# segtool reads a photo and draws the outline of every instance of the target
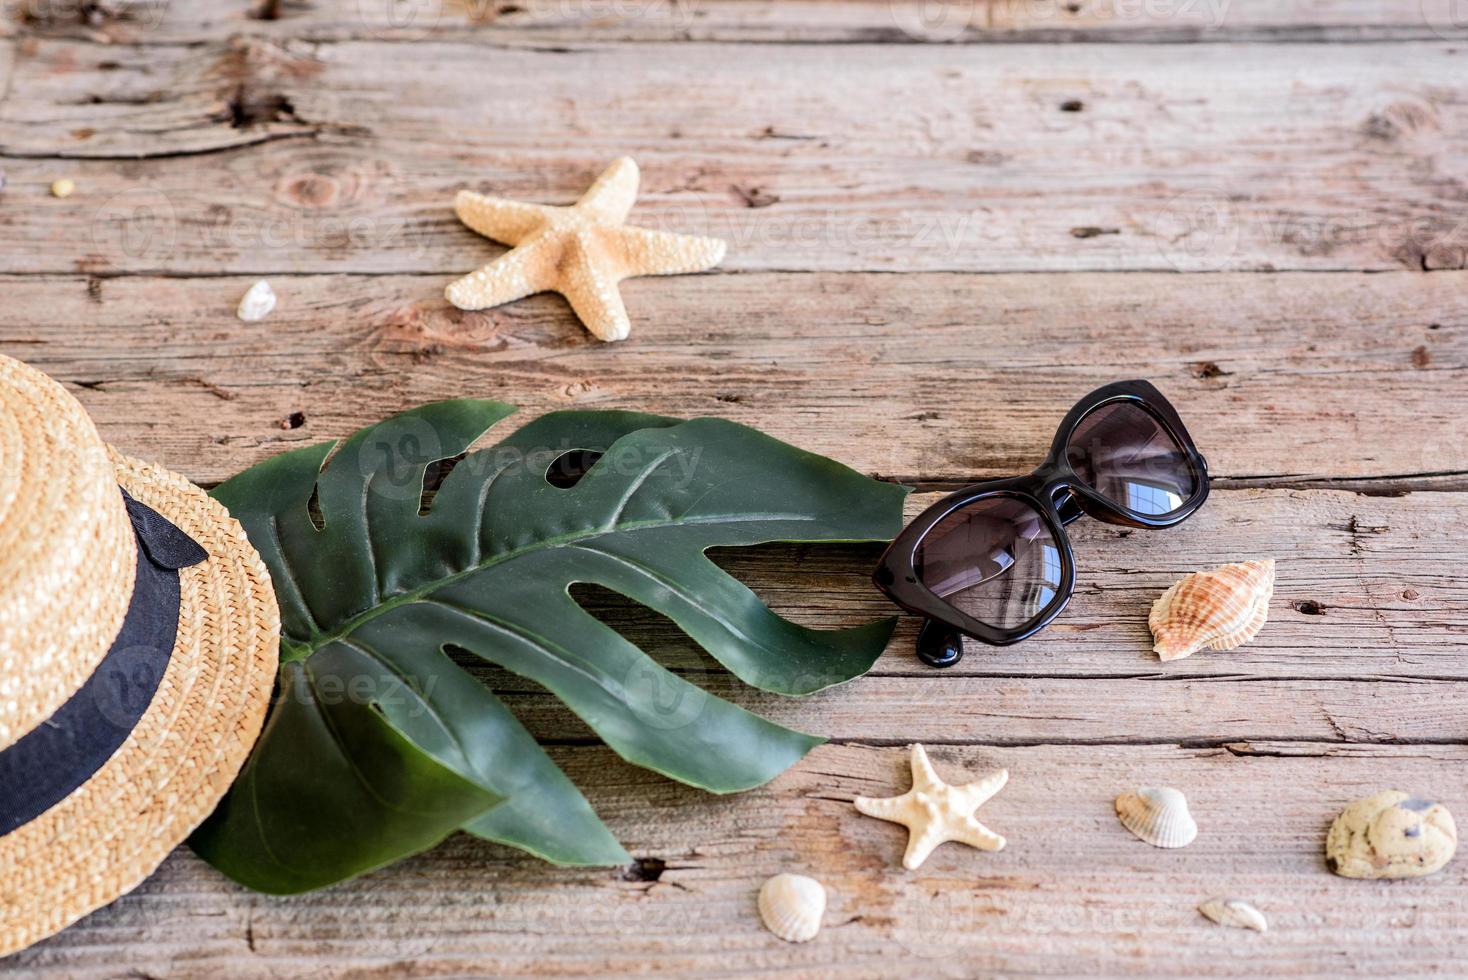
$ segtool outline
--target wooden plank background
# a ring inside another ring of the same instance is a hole
[[[109,441],[210,485],[285,448],[330,438],[423,400],[461,395],[503,398],[533,415],[570,405],[727,416],[916,490],[912,514],[951,486],[1032,467],[1072,400],[1114,377],[1150,377],[1177,402],[1219,479],[1203,512],[1160,535],[1075,523],[1080,588],[1062,620],[1024,645],[980,648],[943,674],[914,660],[910,618],[869,676],[802,701],[742,689],[666,621],[593,589],[579,595],[596,613],[707,690],[833,741],[760,791],[714,799],[621,763],[554,699],[502,671],[482,673],[572,774],[638,861],[626,869],[558,870],[462,835],[406,863],[312,895],[281,899],[246,893],[181,849],[138,891],[1,965],[0,973],[82,976],[751,973],[882,975],[1416,975],[1453,970],[1468,935],[1468,880],[1458,864],[1423,882],[1361,883],[1331,877],[1321,859],[1325,826],[1349,799],[1391,786],[1431,795],[1468,816],[1461,772],[1468,755],[1468,220],[1468,20],[1451,0],[1012,0],[911,4],[899,0],[15,0],[0,11],[0,350],[45,368],[84,401]],[[552,203],[568,201],[621,152],[643,164],[637,222],[729,238],[730,258],[714,274],[626,284],[633,339],[612,349],[590,340],[555,296],[470,315],[446,306],[441,287],[500,251],[455,222],[448,204],[463,186]],[[1279,585],[1266,632],[1246,648],[1160,665],[1149,651],[1145,610],[1165,585],[1190,569],[1262,555],[1279,560]],[[917,873],[900,870],[901,829],[855,814],[852,796],[902,792],[913,739],[953,778],[1006,765],[1013,778],[982,814],[1011,844],[997,855],[944,846]],[[814,626],[851,625],[891,611],[866,582],[874,549],[770,547],[718,556],[778,610]],[[753,908],[759,882],[781,869],[812,872],[832,890],[826,929],[815,943],[790,947],[762,932]],[[1186,790],[1203,833],[1177,853],[1149,849],[1116,826],[1110,799],[1142,782]],[[1194,907],[1215,893],[1252,897],[1272,921],[1265,936],[1216,929]],[[232,307],[261,275],[281,297],[269,320],[239,324]],[[63,175],[79,186],[65,201],[45,193]]]

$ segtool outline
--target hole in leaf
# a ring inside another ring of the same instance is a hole
[[[893,606],[870,584],[870,572],[882,550],[882,544],[771,543],[765,545],[709,549],[709,557],[748,586],[776,612],[803,625],[823,629],[853,627],[893,614]],[[646,653],[652,661],[704,691],[788,725],[796,722],[780,716],[777,703],[737,680],[669,617],[606,587],[577,582],[570,587],[570,596],[586,613]],[[601,741],[572,710],[533,681],[449,643],[444,650],[451,660],[494,694],[543,744],[594,744]],[[624,678],[641,702],[678,719],[680,711],[698,703],[653,683],[653,674]]]
[[[307,504],[308,516],[317,532],[323,531],[325,527],[324,517],[320,505],[319,488],[313,486],[312,492]]]
[[[448,659],[497,698],[536,739],[546,745],[573,745],[600,744],[600,740],[592,729],[562,701],[533,680],[517,674],[472,651],[447,643],[444,648]]]
[[[566,489],[574,487],[604,454],[598,451],[577,449],[559,455],[549,466],[545,475],[547,482],[556,487]]]
[[[694,672],[701,673],[723,671],[722,666],[685,633],[672,619],[611,589],[588,583],[574,583],[569,592],[579,606],[598,621],[641,649],[661,666],[676,673]]]
[[[745,547],[718,547],[709,549],[706,556],[756,594],[772,611],[798,624],[819,629],[848,628],[893,615],[896,610],[871,583],[871,574],[884,548],[880,543],[839,544],[835,543],[770,543]]]
[[[466,454],[461,453],[453,457],[434,461],[428,464],[425,470],[418,514],[424,517],[431,509],[433,501],[444,481],[457,465],[465,458]]]

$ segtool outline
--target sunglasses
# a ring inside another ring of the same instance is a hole
[[[1185,520],[1206,500],[1209,488],[1207,467],[1173,407],[1150,382],[1139,380],[1108,384],[1083,397],[1062,420],[1046,460],[1028,476],[985,481],[952,493],[924,511],[894,539],[883,555],[873,578],[878,588],[908,612],[927,618],[917,638],[917,655],[932,667],[952,666],[963,657],[961,634],[990,644],[1007,645],[1023,640],[1049,624],[1065,607],[1074,591],[1074,558],[1064,527],[1084,514],[1111,524],[1140,528],[1166,528]]]

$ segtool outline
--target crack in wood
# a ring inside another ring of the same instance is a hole
[[[1330,490],[1351,492],[1368,497],[1399,497],[1414,492],[1459,492],[1468,490],[1468,469],[1453,469],[1376,475],[1330,476],[1286,474],[1241,476],[1215,475],[1210,479],[1213,492],[1235,490]],[[917,492],[952,492],[993,477],[940,475],[930,476],[875,473],[870,475],[877,479],[906,486]]]

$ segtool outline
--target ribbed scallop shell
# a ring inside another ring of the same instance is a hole
[[[1265,623],[1274,583],[1274,560],[1268,559],[1229,564],[1214,570],[1194,573],[1174,584],[1153,603],[1148,623],[1155,640],[1154,650],[1163,662],[1183,658],[1206,647],[1215,650],[1233,649],[1254,637]]]
[[[1135,792],[1125,793],[1116,798],[1115,807],[1118,818],[1123,826],[1144,842],[1163,848],[1179,848],[1189,844],[1197,837],[1197,826],[1189,812],[1185,796],[1178,790],[1171,788],[1142,787]]]
[[[1205,916],[1217,924],[1230,927],[1252,929],[1262,933],[1268,931],[1268,923],[1263,914],[1252,904],[1242,899],[1218,897],[1202,903],[1198,910]]]
[[[825,888],[817,881],[807,876],[783,873],[766,880],[759,893],[758,906],[761,917],[768,930],[783,940],[799,943],[813,939],[821,927],[827,899]]]

